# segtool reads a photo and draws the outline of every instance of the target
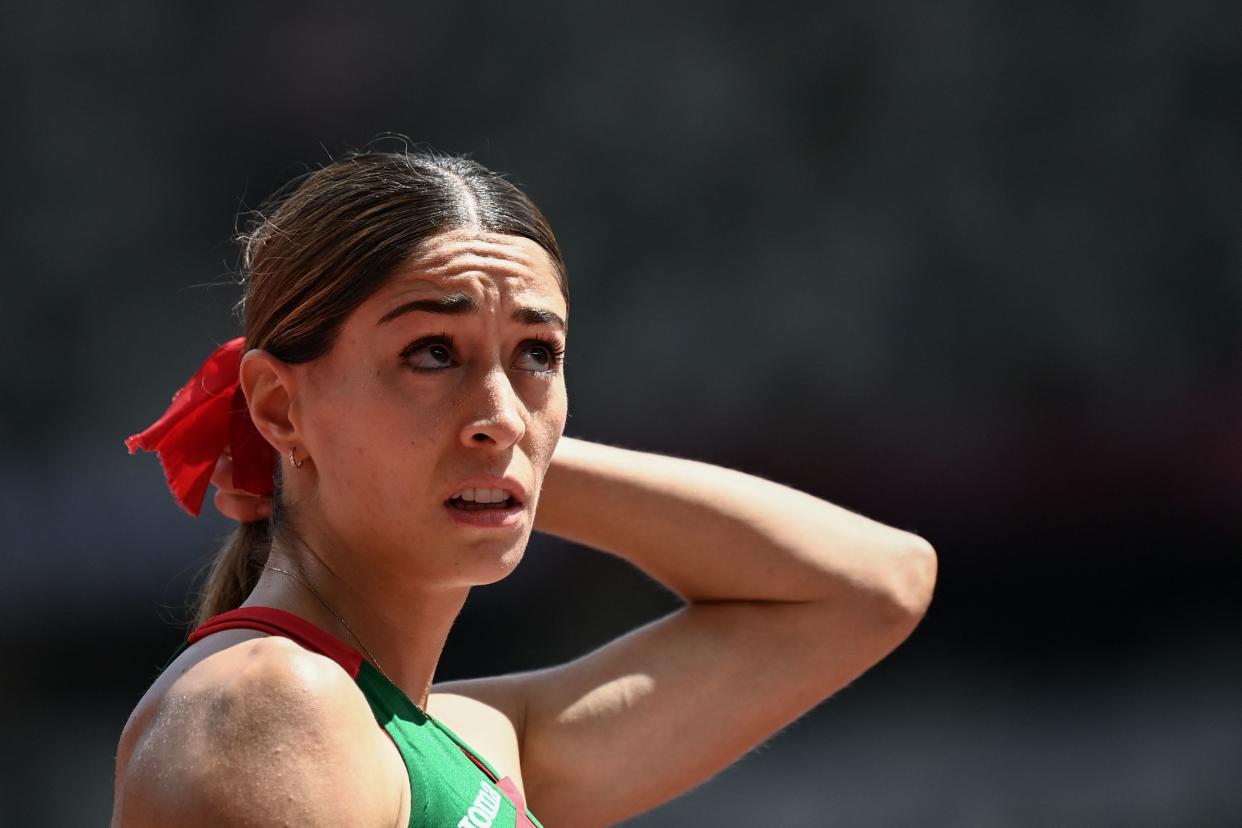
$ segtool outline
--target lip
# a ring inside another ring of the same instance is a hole
[[[476,511],[462,511],[450,506],[445,503],[442,507],[457,525],[488,529],[507,529],[518,526],[522,523],[525,508],[524,504],[519,503],[507,508],[492,508]]]
[[[515,479],[510,477],[482,476],[476,476],[460,481],[447,491],[442,501],[446,504],[457,493],[467,488],[494,488],[508,491],[516,502],[512,510],[495,510],[499,511],[520,511],[525,505],[528,499],[525,487]]]
[[[459,525],[490,529],[501,529],[519,525],[522,521],[527,500],[526,489],[517,480],[508,477],[476,476],[459,482],[445,495],[443,506],[453,521]],[[454,508],[447,503],[455,493],[467,488],[494,488],[509,491],[515,501],[509,508],[491,508],[475,511],[465,511]]]

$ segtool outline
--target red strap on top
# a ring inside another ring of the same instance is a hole
[[[311,651],[327,657],[339,664],[352,678],[357,678],[364,657],[359,651],[329,634],[302,618],[287,611],[268,607],[243,607],[211,617],[189,635],[188,641],[192,644],[211,634],[232,629],[251,629],[288,638]]]

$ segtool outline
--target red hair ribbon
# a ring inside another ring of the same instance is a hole
[[[125,443],[131,455],[139,449],[157,452],[171,490],[178,503],[191,515],[199,516],[215,465],[227,446],[230,450],[233,462],[233,484],[237,488],[259,496],[272,495],[275,452],[254,426],[239,381],[240,360],[244,350],[244,338],[237,338],[226,343],[211,354],[201,367],[175,395],[168,410],[147,429],[126,439]]]

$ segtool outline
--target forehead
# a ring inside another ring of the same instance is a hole
[[[438,235],[425,242],[408,262],[399,268],[373,298],[383,304],[398,298],[407,298],[421,294],[431,296],[454,292],[465,292],[485,301],[521,296],[525,302],[541,304],[563,316],[566,309],[555,266],[549,254],[534,241],[521,237],[472,231],[457,231]]]

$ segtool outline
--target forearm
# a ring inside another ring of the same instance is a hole
[[[535,528],[621,556],[691,602],[742,600],[804,602],[872,596],[919,613],[926,605],[935,576],[935,556],[928,544],[916,536],[883,525],[783,485],[713,465],[563,438],[543,484]]]

